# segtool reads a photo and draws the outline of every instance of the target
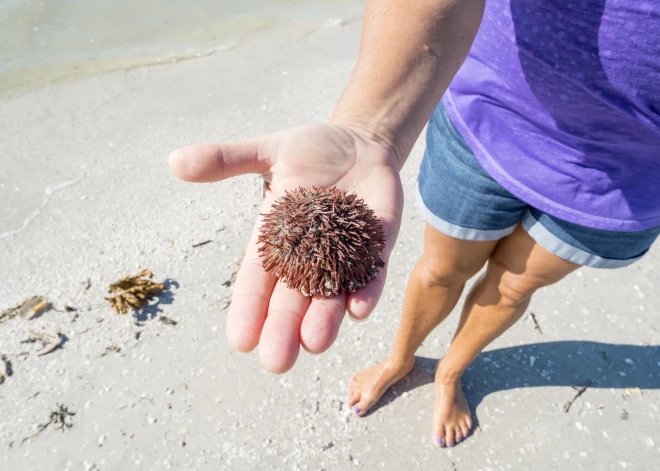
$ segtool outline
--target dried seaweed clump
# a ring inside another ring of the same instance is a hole
[[[68,429],[73,427],[73,418],[77,413],[69,411],[67,406],[57,404],[57,409],[50,413],[48,421],[37,426],[37,431],[34,435],[24,438],[22,443],[31,439],[38,438],[39,434],[51,426],[56,430],[60,430],[63,432]]]
[[[357,195],[335,188],[312,187],[300,188],[286,194],[275,202],[270,213],[264,215],[258,240],[260,253],[265,270],[274,274],[290,288],[299,290],[306,296],[318,294],[329,296],[352,291],[365,286],[385,264],[379,257],[386,243],[383,228],[373,212]]]
[[[116,313],[121,314],[127,313],[129,307],[136,311],[140,309],[149,299],[163,291],[164,287],[164,283],[155,283],[151,280],[153,273],[146,268],[133,277],[127,276],[114,283],[109,286],[108,291],[112,296],[104,298],[109,302]]]

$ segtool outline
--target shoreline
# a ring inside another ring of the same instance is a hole
[[[221,41],[215,40],[200,44],[189,43],[186,49],[137,54],[115,54],[110,57],[104,58],[82,60],[78,62],[63,62],[55,66],[43,65],[37,68],[5,71],[0,79],[0,100],[17,97],[44,87],[67,83],[73,83],[95,76],[120,71],[127,71],[141,68],[175,64],[190,60],[224,54],[231,51],[273,43],[282,46],[297,42],[309,35],[328,28],[339,28],[361,22],[361,18],[353,12],[338,18],[329,18],[324,22],[314,24],[310,23],[292,21],[284,24],[276,24],[254,18],[255,24],[245,26],[244,30],[230,33]]]

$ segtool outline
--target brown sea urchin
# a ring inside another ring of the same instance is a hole
[[[385,264],[379,257],[385,246],[384,230],[374,213],[358,196],[336,188],[313,187],[301,188],[287,192],[272,205],[271,212],[264,215],[258,241],[264,269],[283,281],[289,288],[298,290],[306,296],[318,294],[329,296],[352,291],[365,286]]]

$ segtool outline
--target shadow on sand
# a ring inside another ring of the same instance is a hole
[[[577,387],[583,385],[587,380],[591,381],[590,388],[623,388],[660,389],[660,346],[641,346],[582,341],[556,341],[490,350],[480,355],[467,370],[463,377],[463,388],[473,412],[487,395],[504,390],[549,386],[560,386]],[[415,365],[411,373],[386,393],[368,415],[394,401],[404,393],[433,382],[438,359],[416,357]]]
[[[166,279],[164,282],[164,289],[155,297],[155,301],[151,301],[141,309],[137,311],[133,314],[134,319],[139,322],[143,322],[147,320],[154,319],[162,312],[161,306],[172,304],[175,298],[175,291],[171,288],[179,288],[180,284],[176,281],[171,279]]]

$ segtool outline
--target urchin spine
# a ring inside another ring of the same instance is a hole
[[[287,193],[273,204],[271,212],[264,215],[258,240],[260,253],[265,270],[272,273],[288,286],[307,296],[318,294],[330,296],[362,288],[375,277],[384,264],[380,257],[385,244],[384,231],[374,212],[356,195],[336,188],[313,187],[297,189]]]

